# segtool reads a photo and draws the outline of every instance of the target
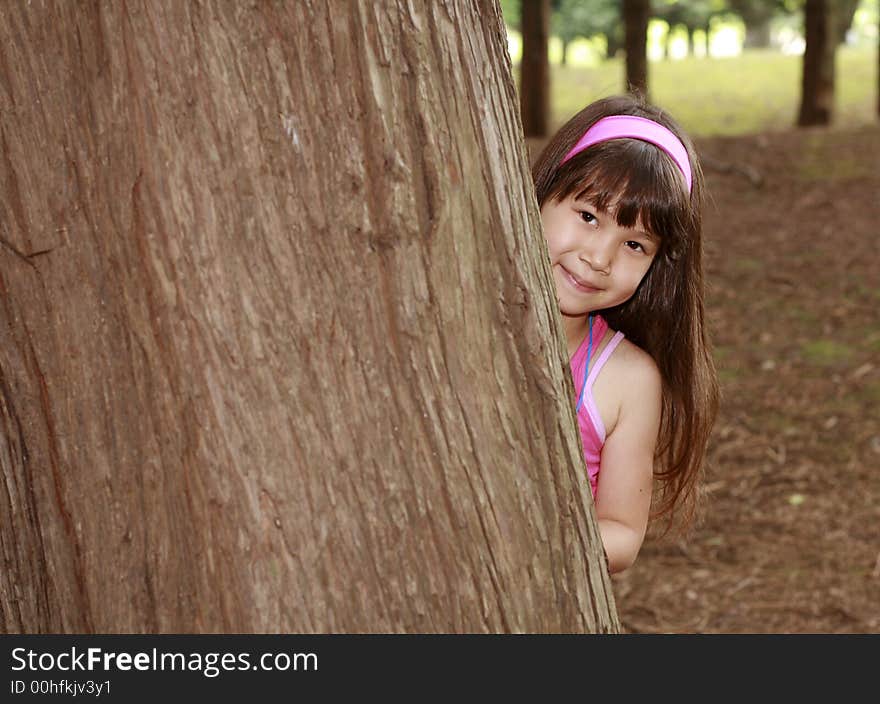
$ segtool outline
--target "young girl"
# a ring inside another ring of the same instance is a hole
[[[599,100],[578,113],[551,139],[533,165],[533,175],[567,340],[576,395],[576,412],[602,540],[612,574],[632,565],[644,540],[651,508],[653,479],[658,479],[655,516],[672,517],[682,509],[687,523],[692,518],[700,469],[717,406],[717,383],[704,328],[701,231],[702,173],[692,144],[668,115],[638,98],[623,96]]]

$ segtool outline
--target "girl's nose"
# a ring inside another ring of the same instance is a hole
[[[611,249],[611,243],[603,240],[603,238],[597,236],[589,243],[582,248],[579,257],[584,262],[593,270],[599,273],[608,274],[610,271],[610,267],[613,255]]]

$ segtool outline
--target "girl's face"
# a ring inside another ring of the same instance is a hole
[[[610,210],[600,211],[589,202],[571,195],[560,202],[549,198],[541,208],[544,233],[547,241],[560,309],[563,315],[578,316],[621,304],[631,297],[649,268],[659,248],[659,239],[646,231],[640,220],[631,228],[623,228],[616,223],[613,204]]]

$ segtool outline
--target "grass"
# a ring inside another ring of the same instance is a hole
[[[852,349],[848,346],[835,341],[834,340],[815,340],[801,344],[801,355],[808,362],[818,366],[829,367],[841,365],[849,361],[853,354]]]
[[[669,110],[689,133],[696,136],[735,135],[789,129],[794,125],[799,105],[802,57],[782,54],[776,51],[750,50],[735,58],[688,58],[681,60],[650,62],[649,67],[649,85],[652,101]],[[841,47],[837,55],[835,124],[849,127],[876,122],[877,61],[876,49]],[[595,99],[623,91],[624,69],[622,60],[616,59],[592,67],[552,65],[551,70],[552,132],[582,107]]]

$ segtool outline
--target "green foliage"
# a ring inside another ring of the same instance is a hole
[[[507,26],[514,28],[519,28],[521,21],[521,0],[500,0],[502,15]]]
[[[620,5],[619,0],[560,0],[557,11],[553,15],[552,22],[553,32],[564,41],[570,41],[576,38],[591,38],[597,35],[607,35],[612,32],[616,31],[621,22]]]
[[[729,9],[726,0],[655,0],[652,7],[654,17],[664,20],[671,26],[681,25],[691,30],[704,28],[708,26],[712,18],[728,13]]]

